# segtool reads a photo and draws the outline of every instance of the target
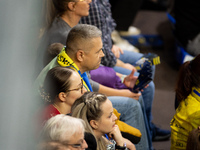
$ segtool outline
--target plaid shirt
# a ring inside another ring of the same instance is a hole
[[[109,67],[114,67],[116,64],[116,58],[112,51],[111,50],[113,44],[112,43],[111,34],[114,29],[115,29],[116,25],[111,15],[111,8],[110,4],[108,0],[92,0],[92,2],[90,4],[90,8],[89,15],[86,17],[82,17],[80,23],[85,24],[90,24],[95,26],[99,28],[102,32],[103,51],[105,55],[102,59],[102,64]]]

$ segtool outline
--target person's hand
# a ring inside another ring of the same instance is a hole
[[[131,70],[137,71],[137,69],[132,65],[128,63],[124,63],[123,65],[123,69],[124,68]]]
[[[117,46],[115,45],[113,45],[111,50],[117,59],[118,58],[120,57],[120,54],[123,54],[123,50]]]
[[[139,100],[139,98],[141,95],[141,93],[134,93],[127,89],[121,89],[120,91],[119,89],[120,96],[128,97],[132,98],[136,100]]]
[[[136,150],[135,145],[127,139],[122,137],[121,132],[119,129],[118,125],[115,125],[113,129],[108,135],[109,138],[113,138],[116,142],[116,144],[120,146],[124,146],[125,142],[126,143],[126,147],[130,150]]]
[[[128,63],[125,63],[119,59],[117,59],[117,61],[116,66],[124,68],[132,71],[133,70],[137,71],[136,70],[136,68],[132,65]]]
[[[124,82],[123,83],[129,88],[133,88],[135,86],[136,80],[139,78],[136,76],[134,76],[135,70],[132,70],[131,74],[127,76],[124,78]],[[144,88],[144,89],[148,87],[149,85],[148,83]],[[143,89],[140,91],[143,92]]]
[[[119,129],[118,125],[115,125],[112,130],[108,135],[109,138],[113,138],[115,141],[117,145],[122,146],[123,146],[124,142],[124,138],[122,137],[121,132]]]
[[[129,88],[133,88],[135,84],[138,77],[136,76],[134,76],[135,70],[133,69],[130,75],[129,75],[124,78],[124,82],[123,83]]]
[[[148,83],[144,88],[144,89],[148,87],[149,85]],[[143,89],[140,91],[143,92]]]
[[[126,147],[130,150],[136,150],[135,146],[132,142],[125,138],[124,139],[124,143],[126,143]]]

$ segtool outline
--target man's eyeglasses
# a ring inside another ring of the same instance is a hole
[[[83,142],[82,140],[80,144],[68,144],[67,142],[63,141],[64,142],[60,141],[53,141],[57,143],[57,144],[61,144],[61,145],[66,147],[70,146],[77,149],[82,149],[83,147],[84,140]]]
[[[74,148],[82,148],[82,144],[67,144],[65,145],[72,146]]]
[[[74,89],[65,91],[68,92],[73,91],[77,91],[81,89],[81,93],[83,93],[83,80],[81,78],[81,87]]]
[[[64,142],[63,144],[67,146],[71,146],[71,147],[79,149],[83,148],[83,144],[85,140],[82,140],[81,139],[80,144],[69,144]]]

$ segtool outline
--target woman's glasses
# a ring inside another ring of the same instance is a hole
[[[81,93],[83,93],[83,80],[81,78],[81,87],[75,88],[77,89],[68,90],[65,92],[76,91],[81,90]]]

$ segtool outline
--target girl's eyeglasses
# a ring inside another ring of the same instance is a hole
[[[81,87],[75,88],[77,89],[68,90],[65,92],[76,91],[77,91],[81,89],[81,93],[83,93],[83,80],[81,78]]]

